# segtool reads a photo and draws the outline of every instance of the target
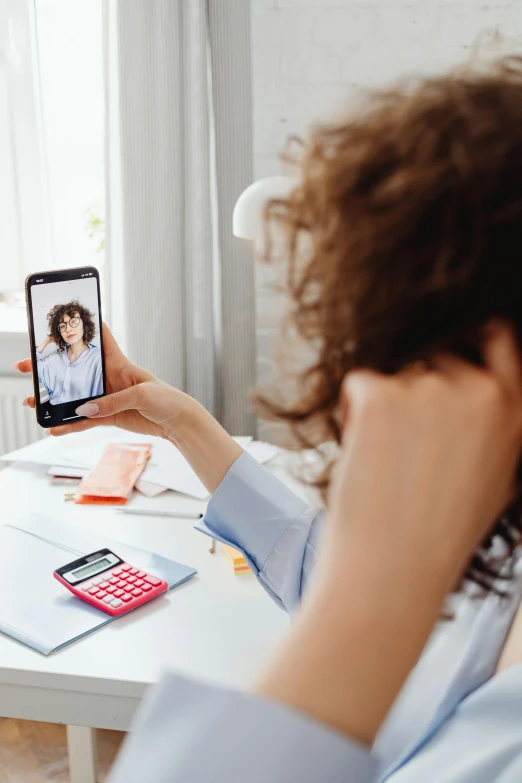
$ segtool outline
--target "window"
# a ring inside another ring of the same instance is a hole
[[[103,273],[104,255],[104,104],[102,0],[0,0],[0,195],[0,333],[25,333],[27,329],[23,284],[26,275],[33,271],[93,264]]]

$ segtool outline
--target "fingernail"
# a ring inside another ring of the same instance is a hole
[[[12,365],[11,369],[13,370],[17,370],[18,368],[18,362],[16,362]]]
[[[75,411],[75,413],[82,416],[91,417],[97,415],[99,412],[99,406],[95,403],[90,402],[80,405]]]
[[[26,398],[22,401],[22,405],[28,407],[28,399],[30,398]]]

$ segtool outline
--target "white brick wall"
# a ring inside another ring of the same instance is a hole
[[[437,72],[465,59],[478,43],[495,41],[500,34],[504,39],[504,45],[522,46],[522,0],[348,0],[251,0],[254,96],[254,142],[256,179],[282,171],[277,157],[288,135],[294,133],[302,135],[313,119],[333,117],[349,105],[350,97],[357,88],[382,84],[406,74]],[[264,284],[267,274],[265,269],[258,279],[258,377],[261,384],[272,377],[276,322],[282,308],[276,298],[268,294]]]

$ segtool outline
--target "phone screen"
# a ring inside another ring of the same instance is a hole
[[[99,277],[96,269],[92,266],[30,275],[26,282],[26,290],[37,419],[42,427],[51,427],[81,419],[74,411],[81,403],[105,395],[105,373],[101,324],[102,324]]]

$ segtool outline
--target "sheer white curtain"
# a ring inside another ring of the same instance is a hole
[[[110,274],[110,323],[130,357],[162,378],[195,396],[233,433],[253,433],[255,424],[248,402],[248,391],[254,380],[254,275],[248,251],[232,237],[232,211],[236,199],[252,179],[250,88],[249,3],[240,0],[107,0],[105,11],[108,205],[108,258]]]
[[[48,185],[42,124],[34,3],[30,0],[0,0],[0,292],[21,291],[26,274],[48,268],[52,265],[48,214]]]

